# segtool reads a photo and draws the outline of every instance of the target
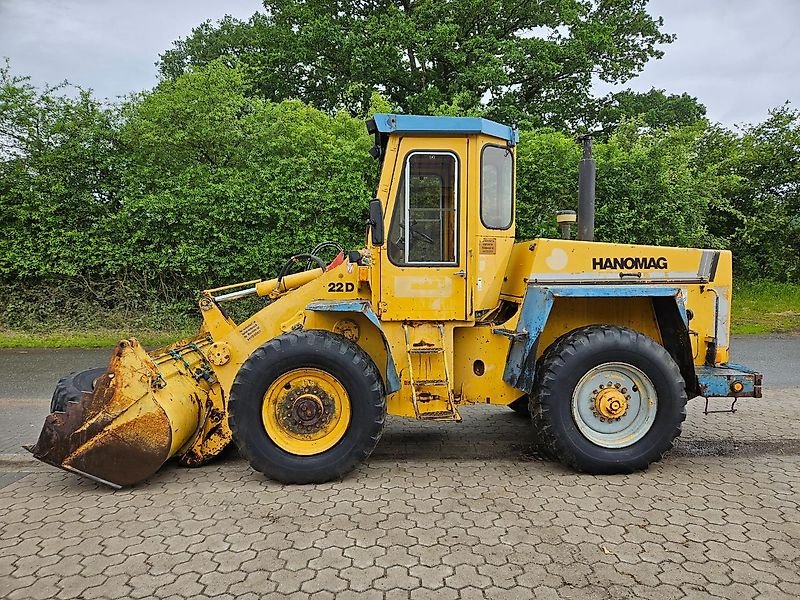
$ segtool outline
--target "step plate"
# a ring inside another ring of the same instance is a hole
[[[442,353],[444,349],[437,347],[412,347],[407,351],[411,354],[431,354]]]
[[[449,386],[448,380],[425,380],[417,379],[413,381],[413,385],[417,387],[438,387]]]
[[[446,421],[461,421],[461,417],[458,412],[442,411],[432,411],[428,412],[419,412],[419,420]]]

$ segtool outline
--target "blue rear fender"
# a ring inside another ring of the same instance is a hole
[[[678,365],[684,379],[688,396],[723,397],[761,397],[761,375],[741,365],[713,365],[695,366],[689,337],[688,316],[683,294],[680,288],[649,285],[550,285],[529,284],[520,311],[520,316],[515,330],[496,329],[495,333],[510,337],[512,341],[503,375],[505,381],[521,391],[529,394],[533,391],[536,375],[536,359],[540,338],[547,324],[555,299],[559,297],[600,298],[651,298],[664,346]]]

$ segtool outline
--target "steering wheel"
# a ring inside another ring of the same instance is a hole
[[[422,241],[429,244],[435,243],[434,242],[433,238],[422,232],[414,228],[414,226],[410,224],[409,229],[412,238],[418,238]]]
[[[415,228],[411,223],[409,226],[409,231],[412,239],[417,238],[422,241],[429,244],[433,244],[434,242],[433,238]],[[404,224],[401,222],[397,239],[393,243],[399,247],[404,245],[404,230],[405,232]]]

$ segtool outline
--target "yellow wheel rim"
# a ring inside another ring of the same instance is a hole
[[[265,393],[262,406],[262,419],[266,432],[273,442],[286,452],[305,456],[318,454],[327,451],[342,439],[350,423],[351,409],[349,397],[343,385],[331,374],[316,368],[299,368],[284,373],[271,384]]]

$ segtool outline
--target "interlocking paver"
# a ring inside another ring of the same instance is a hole
[[[147,573],[138,575],[129,578],[129,584],[132,589],[131,596],[135,598],[147,598],[152,597],[156,590],[172,583],[177,579],[177,575],[170,573],[159,575],[158,576]]]
[[[169,466],[146,483],[117,493],[71,475],[29,463],[0,464],[0,598],[256,598],[472,598],[793,598],[800,596],[800,391],[769,392],[764,400],[741,405],[738,416],[701,417],[698,404],[690,404],[690,414],[675,452],[645,473],[610,477],[582,476],[527,453],[528,424],[502,407],[465,408],[462,425],[410,422],[392,419],[373,458],[344,481],[315,486],[284,486],[265,480],[235,456],[201,469],[186,470]]]
[[[269,579],[277,583],[276,589],[279,593],[284,594],[296,593],[300,588],[302,584],[314,578],[316,574],[311,568],[303,568],[295,571],[285,570],[280,570],[274,573]]]

